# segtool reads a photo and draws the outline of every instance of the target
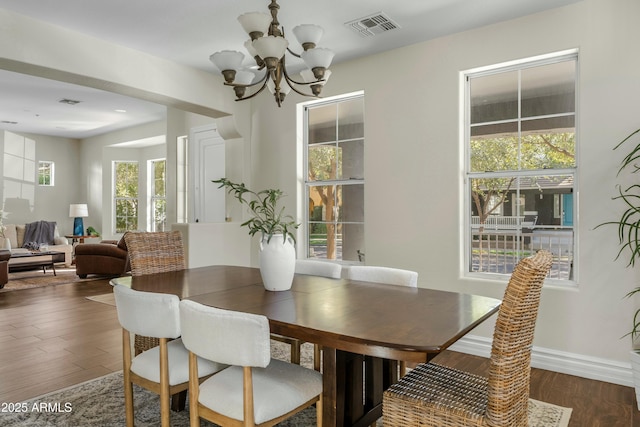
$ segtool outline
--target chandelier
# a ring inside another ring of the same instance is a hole
[[[252,68],[265,71],[264,76],[254,83],[256,75],[252,70],[242,68],[244,54],[238,51],[224,50],[211,55],[210,60],[221,72],[225,80],[224,84],[233,87],[237,101],[253,98],[267,88],[274,95],[276,103],[280,107],[285,97],[291,90],[303,96],[318,97],[331,72],[328,68],[335,54],[331,50],[316,47],[323,33],[323,28],[312,24],[304,24],[294,27],[292,31],[303,49],[302,53],[298,54],[289,49],[289,42],[285,37],[277,17],[279,6],[276,0],[271,0],[269,7],[270,13],[254,12],[245,13],[238,17],[238,21],[251,38],[243,44],[257,64]],[[302,71],[298,80],[292,78],[285,65],[285,52],[303,60],[308,69]],[[304,88],[310,89],[311,93],[303,92]]]

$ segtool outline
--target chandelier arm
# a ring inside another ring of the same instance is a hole
[[[313,84],[316,84],[321,83],[325,81],[325,79],[316,80],[311,82],[299,82],[290,77],[288,73],[287,72],[286,68],[283,63],[283,73],[288,83],[293,83],[302,86],[309,86]],[[304,95],[307,96],[309,95]]]
[[[301,55],[296,53],[293,51],[288,47],[286,48],[288,49],[286,49],[289,53],[295,57],[300,58],[301,58]]]
[[[303,96],[310,97],[321,98],[318,95],[305,93],[299,90],[295,87],[295,84],[302,85],[309,85],[312,83],[299,83],[291,79],[285,71],[284,75],[285,79],[287,82],[290,88],[295,92]]]
[[[267,85],[268,79],[264,79],[252,85],[252,86],[257,84],[261,82],[263,82],[262,86],[257,91],[252,94],[251,95],[240,98],[235,99],[235,101],[241,101],[250,99],[256,96],[260,93],[265,89]]]
[[[223,84],[227,86],[238,87],[246,87],[246,88],[255,86],[261,83],[264,83],[268,78],[268,72],[266,72],[264,76],[259,80],[257,82],[245,85],[241,84],[223,82]]]

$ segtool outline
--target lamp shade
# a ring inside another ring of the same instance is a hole
[[[241,64],[244,58],[244,54],[240,52],[236,51],[226,50],[214,53],[210,56],[210,60],[220,71],[233,70],[238,70],[241,66]]]
[[[269,58],[273,58],[280,59],[284,55],[285,51],[288,46],[288,41],[284,37],[272,36],[266,36],[258,39],[253,42],[253,46],[259,56],[263,59]]]
[[[247,34],[251,34],[253,32],[258,32],[264,34],[268,33],[269,25],[271,24],[272,18],[270,14],[259,12],[249,12],[241,15],[237,18],[243,28]]]
[[[304,45],[306,43],[312,43],[316,46],[319,42],[319,41],[322,36],[324,31],[322,27],[312,24],[302,24],[293,28],[293,32],[296,38],[301,45]]]
[[[250,39],[246,41],[245,40],[244,46],[247,50],[249,54],[250,54],[252,58],[255,58],[258,54],[254,48],[252,44],[252,40]]]
[[[87,204],[71,204],[69,210],[69,217],[75,218],[88,217],[88,208]]]
[[[307,66],[311,69],[319,67],[323,68],[328,69],[334,56],[334,52],[328,49],[324,48],[314,48],[308,50],[301,53],[301,57]]]

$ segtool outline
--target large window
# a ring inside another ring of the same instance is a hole
[[[114,206],[115,228],[115,233],[123,233],[130,230],[138,230],[138,208],[139,166],[137,162],[114,162],[114,171],[113,175],[114,179]]]
[[[150,169],[151,179],[149,180],[151,184],[150,194],[151,194],[150,204],[151,218],[151,231],[165,231],[166,225],[166,191],[165,184],[166,162],[165,160],[155,160],[150,162]]]
[[[308,257],[318,259],[353,261],[364,261],[364,149],[365,145],[364,132],[364,104],[362,95],[339,98],[310,104],[305,107],[304,121],[305,125],[305,180],[306,244]]]
[[[465,74],[466,90],[466,161],[467,227],[465,251],[466,271],[471,274],[510,275],[516,262],[540,249],[546,249],[554,254],[554,263],[549,278],[565,282],[573,280],[574,271],[576,200],[574,196],[576,177],[576,95],[577,53],[572,52]]]

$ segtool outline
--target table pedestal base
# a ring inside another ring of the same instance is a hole
[[[323,379],[324,383],[324,402],[335,401],[337,406],[333,409],[328,407],[323,408],[323,425],[348,426],[362,427],[371,425],[382,416],[382,405],[383,391],[398,380],[398,361],[351,353],[323,347],[323,365],[329,369],[324,369]],[[327,375],[328,372],[335,372],[335,376]],[[329,396],[335,396],[335,399],[329,400]],[[330,366],[335,366],[335,370],[331,369]]]

